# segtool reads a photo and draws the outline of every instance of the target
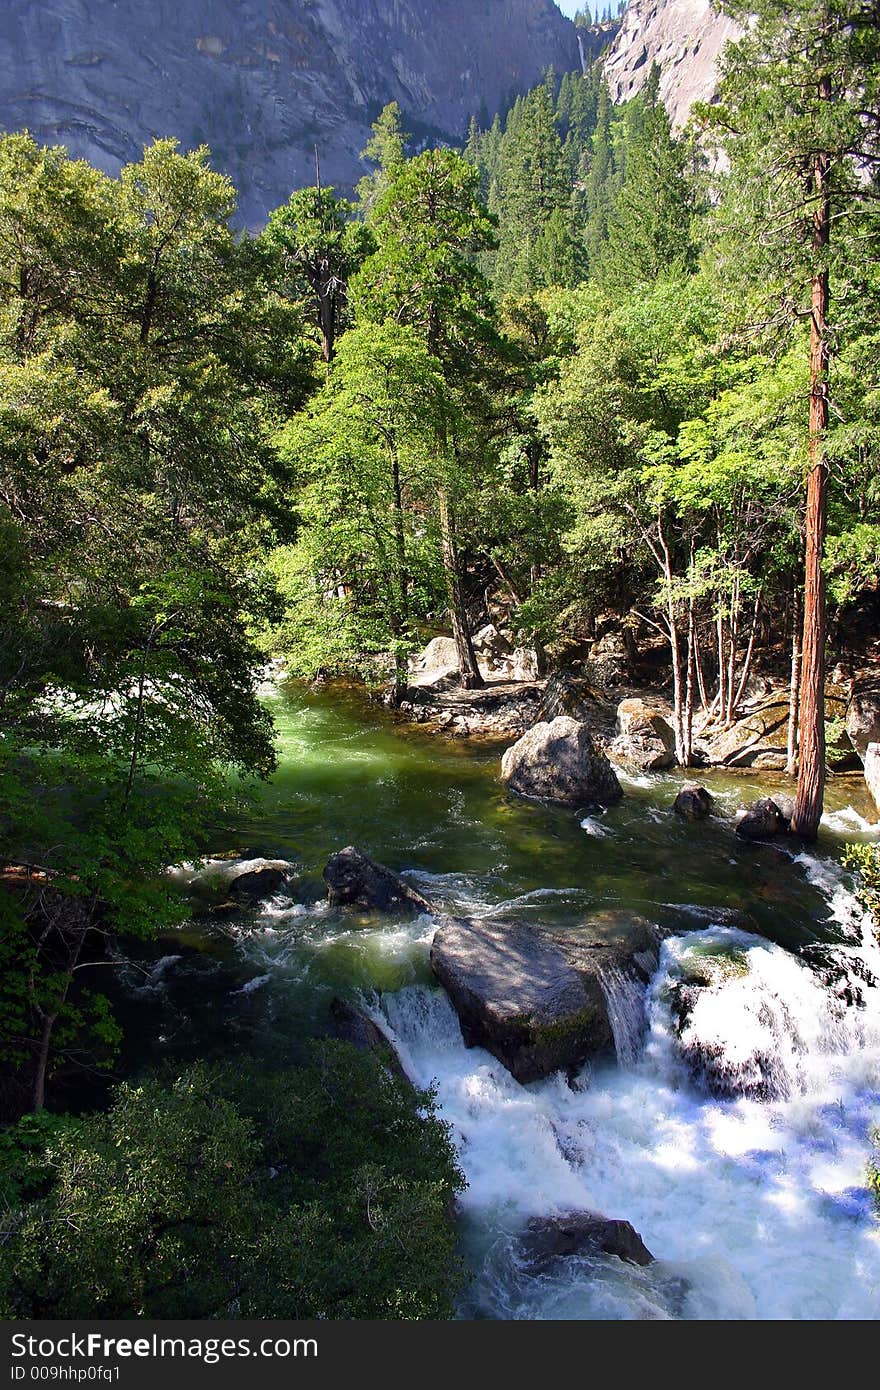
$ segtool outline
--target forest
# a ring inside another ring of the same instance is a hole
[[[482,129],[475,118],[460,148],[419,148],[394,104],[376,118],[360,185],[348,198],[320,182],[295,190],[257,235],[238,230],[233,185],[212,167],[210,152],[159,139],[115,178],[19,132],[0,137],[0,1109],[0,1308],[5,1316],[450,1317],[463,1276],[451,1216],[464,1179],[430,1091],[411,1090],[341,1043],[315,1043],[285,1069],[255,1078],[241,1062],[199,1064],[180,1076],[119,1077],[123,1030],[100,984],[108,941],[153,938],[181,919],[181,896],[165,870],[207,853],[217,824],[276,768],[275,728],[259,686],[267,660],[280,657],[293,680],[355,680],[393,709],[405,698],[410,660],[435,633],[452,633],[463,688],[483,685],[473,638],[496,603],[543,676],[565,667],[608,621],[657,648],[680,768],[694,766],[696,735],[735,723],[756,672],[770,673],[788,691],[787,772],[798,780],[791,829],[810,845],[820,830],[828,754],[842,734],[825,707],[825,683],[846,633],[877,635],[880,543],[880,25],[874,0],[730,0],[729,12],[758,19],[724,57],[718,98],[675,131],[658,96],[659,69],[631,101],[612,105],[598,58],[585,73],[552,74]],[[880,851],[865,843],[850,850],[867,907],[878,910]],[[118,1081],[101,1107],[77,1100],[70,1076]]]

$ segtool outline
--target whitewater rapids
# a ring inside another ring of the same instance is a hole
[[[477,1275],[463,1311],[464,1316],[587,1319],[872,1319],[880,1317],[880,1227],[867,1182],[870,1130],[880,1122],[880,988],[864,982],[880,976],[880,952],[835,868],[804,856],[805,869],[825,890],[847,942],[837,953],[861,988],[862,1007],[846,1007],[798,957],[762,938],[719,926],[665,940],[655,978],[640,1001],[627,980],[609,982],[619,1063],[585,1070],[572,1087],[560,1076],[521,1087],[488,1052],[465,1049],[453,1009],[442,992],[420,984],[381,997],[374,1014],[393,1038],[410,1077],[421,1086],[435,1085],[440,1113],[451,1124],[469,1186],[462,1199],[466,1246]],[[524,1270],[516,1237],[529,1217],[585,1209],[631,1221],[657,1259],[643,1270],[607,1257],[577,1257],[538,1277]],[[686,1061],[684,1042],[723,1050],[729,1070],[754,1068],[754,1056],[774,1056],[769,1099],[714,1098]],[[744,967],[723,989],[704,991],[684,1028],[675,1020],[671,994],[694,950],[733,951]]]

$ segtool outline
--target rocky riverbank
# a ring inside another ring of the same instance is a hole
[[[666,691],[656,686],[627,683],[631,662],[625,651],[610,651],[607,637],[594,658],[539,678],[536,653],[516,647],[490,624],[475,639],[485,687],[473,691],[458,684],[454,643],[448,638],[436,637],[410,665],[410,683],[397,710],[399,717],[444,737],[510,744],[538,726],[563,716],[582,725],[593,742],[615,762],[635,772],[659,772],[677,765],[672,706]],[[789,688],[767,674],[754,676],[733,722],[728,723],[695,711],[692,765],[784,774],[788,758]],[[855,670],[834,669],[825,690],[829,769],[836,772],[863,771],[880,811],[880,667],[868,666]]]

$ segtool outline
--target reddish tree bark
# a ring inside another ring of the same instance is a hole
[[[829,161],[827,154],[818,151],[813,157],[812,182],[816,201],[813,216],[812,241],[816,259],[811,289],[810,346],[810,402],[809,471],[805,519],[805,573],[799,733],[799,766],[795,809],[791,824],[792,831],[808,839],[816,839],[822,814],[825,781],[824,652],[826,633],[826,597],[823,565],[827,524],[828,469],[824,439],[828,422],[828,376],[829,356],[827,332],[829,280],[823,257],[830,238],[830,210]],[[820,97],[831,99],[831,78],[823,75],[819,85]]]

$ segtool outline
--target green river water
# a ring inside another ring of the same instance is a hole
[[[827,1017],[824,991],[791,951],[816,940],[841,943],[852,956],[865,936],[839,856],[844,841],[876,836],[864,783],[852,774],[830,779],[820,846],[810,851],[741,842],[734,834],[735,811],[774,786],[773,779],[707,771],[697,774],[716,798],[716,816],[700,824],[684,823],[670,809],[682,776],[626,777],[621,804],[598,816],[549,809],[508,796],[498,777],[501,748],[444,739],[400,722],[357,690],[289,687],[268,694],[279,732],[279,768],[235,824],[218,827],[213,860],[180,872],[200,910],[126,975],[127,1071],[146,1063],[246,1054],[295,1060],[301,1040],[327,1030],[333,995],[366,1001],[392,1032],[411,1077],[421,1086],[437,1082],[441,1111],[454,1128],[469,1186],[463,1202],[462,1239],[475,1279],[461,1309],[464,1316],[533,1318],[880,1317],[880,1238],[865,1181],[869,1125],[880,1116],[880,990],[870,989],[869,1008]],[[432,982],[428,956],[432,919],[397,920],[328,909],[320,872],[331,853],[353,843],[406,877],[443,910],[592,932],[618,932],[628,913],[646,917],[673,934],[643,1005],[644,1039],[635,1065],[599,1064],[571,1088],[559,1077],[522,1088],[486,1052],[465,1050],[449,1003]],[[717,1025],[734,1054],[745,1036],[769,1026],[792,1077],[790,1092],[773,1103],[711,1100],[677,1070],[662,981],[676,971],[676,941],[726,938],[722,914],[692,915],[699,907],[748,913],[751,934],[738,944],[755,964],[740,1015],[718,1014]],[[525,1279],[511,1246],[526,1216],[582,1207],[632,1219],[659,1261],[647,1272],[573,1261],[557,1279]],[[257,908],[211,917],[230,876],[262,858],[291,865],[291,890]],[[813,1287],[812,1312],[803,1311],[803,1281]]]

